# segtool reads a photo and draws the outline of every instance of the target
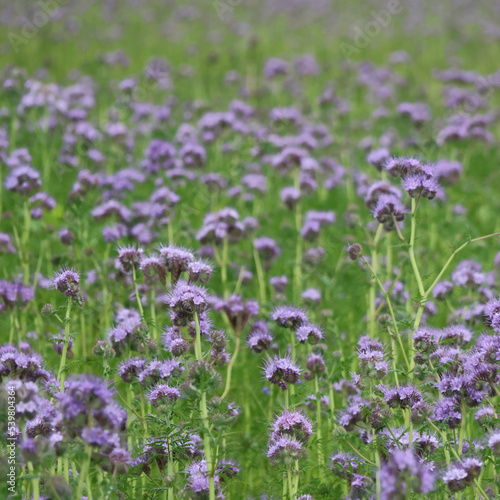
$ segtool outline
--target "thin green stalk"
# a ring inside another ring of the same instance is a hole
[[[142,319],[144,319],[144,312],[139,293],[137,285],[136,270],[135,265],[132,265],[132,269],[133,283],[136,299],[141,316]]]
[[[228,255],[228,239],[226,236],[223,240],[222,257],[222,264],[221,271],[223,290],[224,298],[228,298],[229,290],[227,286],[227,277]]]
[[[403,346],[401,337],[390,298],[390,294],[386,291],[378,276],[375,272],[372,267],[365,258],[361,255],[361,260],[365,263],[372,273],[382,292],[386,300],[389,310],[390,314],[401,349],[409,372],[411,372],[411,366],[406,356],[405,350]]]
[[[289,465],[287,465],[287,478],[288,484],[289,496],[290,500],[295,500],[295,497],[292,484],[292,475],[291,466]]]
[[[90,490],[89,479],[88,474],[90,465],[91,457],[92,450],[90,445],[86,445],[85,449],[86,455],[83,464],[82,468],[79,475],[79,480],[76,494],[75,498],[80,499],[83,489],[83,485],[84,481],[87,481],[87,490]]]
[[[154,287],[150,295],[150,311],[152,324],[151,328],[152,328],[153,339],[154,337],[159,343],[160,337],[159,339],[159,334],[157,326],[156,315],[156,305],[155,303],[156,299]]]
[[[254,244],[253,249],[253,253],[257,272],[259,287],[260,298],[261,304],[265,304],[266,300],[266,287],[264,278],[264,274],[258,250],[256,249]]]
[[[410,241],[408,247],[408,249],[410,260],[417,283],[418,288],[421,299],[425,296],[425,291],[420,273],[416,262],[414,250],[415,246],[416,224],[416,213],[418,205],[416,198],[412,198],[411,203],[411,218]]]
[[[462,414],[460,431],[459,438],[458,454],[462,456],[463,444],[465,436],[466,424],[467,419],[466,418],[467,414],[466,411],[466,407],[465,402],[463,397],[462,400]]]
[[[321,482],[325,481],[324,480],[324,468],[325,466],[323,449],[322,432],[321,403],[319,387],[319,383],[317,374],[315,374],[315,382],[316,404],[316,414],[317,432],[318,448],[317,452],[318,454],[319,476]]]
[[[446,434],[442,431],[428,418],[427,417],[427,421],[431,427],[433,427],[438,433],[440,435],[443,442],[443,447],[445,455],[445,458],[447,465],[450,465],[450,455],[447,447],[448,445],[448,439]],[[456,453],[454,449],[452,447],[452,450]]]
[[[236,336],[236,343],[234,352],[228,365],[225,389],[221,397],[223,400],[228,394],[230,389],[231,381],[232,370],[239,352],[240,350],[240,335],[237,331]]]
[[[368,310],[369,308],[369,332],[371,337],[375,336],[376,325],[375,302],[375,281],[378,268],[378,254],[377,249],[378,243],[382,234],[383,226],[382,224],[379,224],[371,247],[371,254],[372,268],[373,278],[370,284]]]
[[[29,280],[29,242],[31,219],[31,214],[29,206],[29,200],[25,198],[24,207],[24,226],[22,240],[22,251],[24,255],[24,284],[28,284]]]
[[[203,440],[204,444],[204,450],[207,467],[207,471],[209,480],[209,500],[215,500],[215,490],[214,473],[212,459],[212,451],[210,445],[210,439],[209,435],[210,431],[206,399],[206,393],[202,391],[200,402],[200,410],[203,424],[205,429],[204,430]],[[198,361],[202,359],[201,340],[201,334],[198,315],[195,311],[194,318],[195,316],[196,342],[196,353]]]
[[[215,490],[214,475],[212,459],[212,454],[210,445],[209,430],[208,415],[206,401],[206,393],[202,392],[200,403],[200,408],[203,422],[205,429],[203,440],[204,442],[204,450],[207,467],[207,471],[209,479],[209,500],[215,500]]]
[[[58,374],[58,378],[61,382],[61,391],[63,391],[64,387],[65,378],[65,374],[64,370],[66,361],[69,339],[70,327],[70,317],[72,302],[72,298],[68,297],[67,307],[65,319],[64,321],[65,325],[65,336],[62,354]]]
[[[294,298],[296,304],[300,304],[301,297],[302,277],[302,263],[303,243],[303,239],[301,235],[302,218],[301,213],[301,205],[299,201],[295,207],[295,219],[296,241],[294,275]],[[295,187],[298,188],[299,184],[298,171],[295,180]]]

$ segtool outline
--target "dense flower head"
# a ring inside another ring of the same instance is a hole
[[[310,323],[306,323],[299,327],[295,330],[297,340],[301,343],[308,343],[315,344],[319,342],[324,339],[324,333],[322,329],[318,326]]]
[[[413,198],[423,197],[424,198],[433,199],[439,191],[440,189],[439,183],[434,178],[430,178],[426,175],[422,173],[416,173],[406,176],[403,182],[403,186],[405,190]]]
[[[283,391],[288,389],[288,384],[296,384],[299,379],[301,371],[299,367],[295,365],[291,358],[287,356],[283,357],[276,356],[266,361],[263,370],[266,380],[279,386]]]
[[[185,248],[173,245],[159,247],[160,260],[165,267],[171,274],[171,278],[172,284],[177,283],[182,273],[189,271],[189,266],[195,259],[193,253]]]
[[[276,441],[270,441],[267,456],[273,465],[278,465],[282,464],[286,465],[290,465],[301,458],[305,456],[306,452],[301,442],[294,438],[282,434]]]
[[[63,294],[67,297],[73,300],[77,300],[80,294],[80,276],[75,269],[71,268],[61,268],[59,272],[55,274],[52,280],[53,285],[56,290]]]
[[[131,245],[126,246],[122,246],[118,247],[118,257],[117,259],[120,265],[121,269],[125,272],[130,272],[134,266],[134,268],[138,268],[141,262],[144,257],[144,251],[142,248]]]
[[[264,321],[257,321],[253,323],[253,324],[247,337],[246,342],[247,344],[254,352],[259,353],[270,348],[272,342],[274,338],[272,333],[269,329],[267,325]]]
[[[307,443],[312,433],[312,425],[309,419],[300,412],[298,411],[293,411],[285,410],[280,416],[276,417],[271,426],[272,430],[270,438],[271,441],[277,441],[280,437],[285,436],[292,437],[303,443]]]
[[[208,307],[208,299],[206,291],[201,287],[187,283],[183,281],[179,281],[169,296],[168,303],[170,310],[172,319],[175,325],[180,326],[185,326],[190,322],[194,320],[194,315],[202,313],[206,311]]]
[[[421,165],[420,161],[416,158],[408,157],[394,157],[385,162],[385,169],[391,177],[398,177],[405,178],[407,175],[417,173],[421,171]]]
[[[166,405],[164,404],[175,403],[179,399],[180,393],[178,389],[174,387],[170,387],[164,384],[159,384],[150,390],[148,397],[150,402],[153,406]]]
[[[187,270],[189,278],[189,283],[197,283],[206,284],[210,279],[212,275],[214,270],[212,265],[206,262],[197,260],[190,262],[187,266]]]
[[[279,326],[296,331],[298,330],[298,328],[308,323],[308,319],[304,311],[300,309],[290,306],[281,306],[276,308],[273,312],[271,317],[274,322]]]
[[[395,195],[387,195],[381,194],[373,210],[373,216],[379,223],[384,224],[384,228],[387,230],[392,230],[395,228],[395,224],[404,220],[407,209]]]

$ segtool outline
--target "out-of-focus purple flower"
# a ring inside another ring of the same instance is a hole
[[[259,353],[265,350],[269,349],[274,337],[264,321],[256,321],[252,326],[246,340],[247,345],[251,348],[254,352]]]
[[[301,294],[302,298],[303,299],[305,303],[314,304],[318,304],[321,300],[321,293],[318,289],[312,288],[308,288]]]
[[[410,492],[427,493],[434,490],[435,476],[427,464],[421,462],[410,448],[405,450],[397,450],[391,453],[388,460],[382,465],[380,470],[381,496],[382,500],[392,500],[398,495],[405,495]]]
[[[220,300],[215,303],[214,307],[216,311],[223,311],[227,316],[232,328],[236,332],[241,332],[245,327],[250,318],[257,315],[259,311],[259,307],[257,302],[253,300],[243,301],[243,298],[239,295],[232,295],[226,300]]]
[[[7,190],[23,195],[29,195],[38,190],[41,186],[40,175],[38,171],[29,166],[26,165],[17,167],[11,170],[6,179],[4,184]]]

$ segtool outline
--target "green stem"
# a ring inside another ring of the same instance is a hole
[[[425,291],[419,270],[416,262],[414,250],[415,245],[416,223],[416,213],[418,204],[416,199],[412,198],[411,203],[411,227],[410,240],[409,244],[408,249],[410,260],[417,283],[418,288],[421,299],[425,296]]]
[[[292,485],[292,474],[291,467],[289,464],[287,467],[287,478],[288,484],[289,496],[290,500],[295,500],[295,497]]]
[[[236,335],[236,341],[235,350],[231,359],[228,366],[227,373],[225,389],[221,397],[223,400],[228,394],[230,389],[231,381],[232,370],[239,352],[240,350],[240,335],[238,332]]]
[[[29,207],[29,201],[27,198],[24,203],[24,229],[22,237],[22,251],[24,254],[24,284],[27,284],[29,280],[29,242],[31,219],[31,213]]]
[[[132,265],[132,270],[133,282],[136,299],[141,316],[141,317],[144,321],[144,312],[142,304],[140,298],[137,285],[136,270],[135,265]]]
[[[263,270],[258,250],[256,249],[254,244],[253,252],[257,273],[259,285],[260,299],[262,305],[266,302],[266,289]]]
[[[373,278],[370,284],[369,297],[369,303],[368,307],[369,311],[369,332],[371,337],[375,337],[376,324],[375,301],[375,284],[376,276],[378,268],[378,257],[377,248],[382,232],[383,228],[383,224],[379,224],[371,248],[371,260],[372,262],[371,267],[373,275]]]
[[[227,276],[228,254],[228,239],[226,236],[223,240],[222,259],[222,265],[221,272],[223,288],[224,298],[228,298],[229,290],[227,286],[226,287],[227,281]]]
[[[212,459],[212,451],[210,445],[210,439],[209,435],[210,431],[206,399],[206,393],[202,391],[200,402],[200,410],[204,427],[203,439],[204,445],[204,450],[207,467],[207,472],[209,480],[209,500],[215,500],[215,490],[214,475]],[[201,332],[200,330],[198,314],[194,312],[196,334],[195,347],[196,356],[198,361],[202,360],[201,337]]]
[[[206,393],[202,392],[200,403],[200,408],[202,416],[203,423],[205,428],[204,437],[203,435],[205,457],[207,466],[207,470],[209,481],[209,500],[215,500],[215,492],[214,475],[211,449],[210,444],[208,415],[206,401]]]
[[[70,316],[71,310],[72,300],[69,296],[68,300],[66,314],[64,322],[65,324],[65,336],[62,354],[58,374],[58,378],[61,382],[61,391],[65,390],[64,389],[65,375],[64,371],[66,360],[69,340],[70,326]]]
[[[323,446],[322,435],[322,431],[321,402],[320,395],[318,377],[315,373],[315,382],[316,404],[316,411],[317,429],[318,451],[317,449],[318,457],[319,473],[320,481],[323,482],[324,480],[324,469],[325,465],[324,460]]]

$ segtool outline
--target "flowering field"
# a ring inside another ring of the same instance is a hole
[[[286,499],[500,499],[500,142],[500,9],[496,1],[447,1],[209,0],[201,2],[142,0],[115,1],[19,0],[0,4],[0,476],[0,499]]]

